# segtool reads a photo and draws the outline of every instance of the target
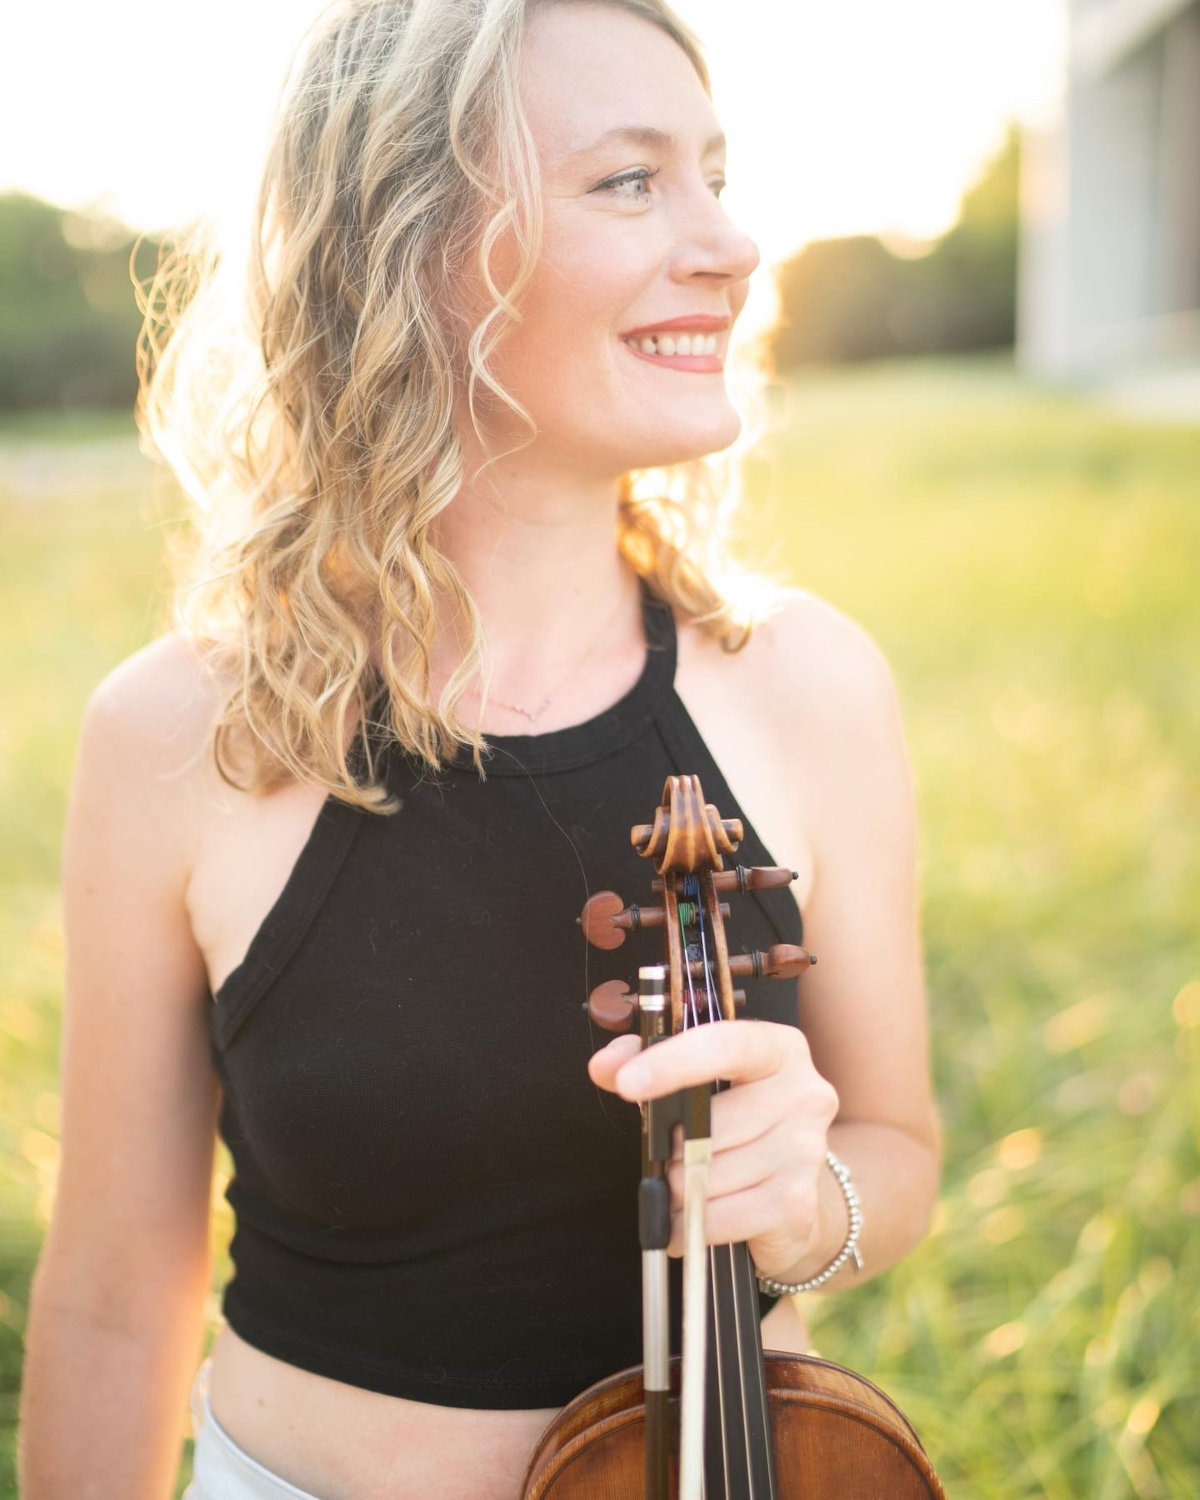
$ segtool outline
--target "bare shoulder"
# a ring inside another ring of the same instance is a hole
[[[200,803],[217,776],[205,752],[210,727],[221,697],[221,686],[194,648],[178,631],[159,636],[112,668],[93,689],[84,711],[79,754],[93,763],[88,768],[120,802],[137,805],[140,818],[153,819],[170,848],[163,851],[185,879],[194,848]]]
[[[807,590],[788,587],[754,631],[745,649],[752,657],[757,670],[782,689],[785,709],[792,706],[802,711],[808,723],[828,718],[823,708],[835,715],[876,712],[887,707],[895,692],[895,681],[889,661],[877,641],[861,623],[827,600]]]
[[[863,626],[837,607],[804,589],[775,589],[741,649],[729,651],[693,621],[680,624],[677,689],[739,803],[769,849],[789,851],[789,863],[801,873],[794,894],[807,915],[822,866],[829,868],[844,843],[848,816],[858,816],[866,785],[876,788],[891,812],[903,814],[908,794],[906,756],[892,673],[881,649]]]
[[[755,672],[772,702],[772,722],[795,749],[797,767],[813,788],[808,822],[815,847],[825,846],[826,863],[829,844],[843,837],[850,818],[859,816],[870,803],[879,837],[887,826],[901,855],[913,839],[915,776],[906,738],[902,701],[893,669],[880,645],[862,624],[823,598],[799,589],[790,591],[757,631]]]
[[[778,588],[741,650],[726,652],[716,640],[689,621],[679,628],[680,659],[708,685],[723,685],[723,693],[765,729],[777,730],[783,741],[798,751],[823,744],[832,749],[849,735],[870,735],[898,719],[898,693],[892,668],[880,645],[862,624],[830,602],[803,588]]]
[[[207,728],[217,704],[219,685],[197,650],[179,631],[170,631],[149,642],[110,670],[96,686],[89,701],[89,709],[102,715],[112,715],[129,725],[130,733],[145,737],[150,749],[182,743]]]

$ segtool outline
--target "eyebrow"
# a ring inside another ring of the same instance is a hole
[[[615,142],[667,151],[675,150],[680,144],[673,135],[655,126],[614,126],[589,145],[567,153],[563,160],[569,160],[592,153],[610,142]],[[727,141],[724,132],[718,132],[705,142],[703,152],[705,156],[726,147]]]

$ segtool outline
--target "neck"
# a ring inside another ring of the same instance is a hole
[[[436,522],[436,543],[457,569],[480,612],[492,666],[494,691],[506,697],[551,690],[552,680],[591,646],[607,620],[614,644],[641,637],[639,582],[616,548],[617,490],[614,482],[581,483],[578,476],[506,477],[503,501],[488,492],[463,488]],[[444,607],[431,662],[431,686],[436,695],[458,663],[465,641]]]

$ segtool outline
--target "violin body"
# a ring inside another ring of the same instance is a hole
[[[863,1376],[820,1357],[765,1350],[764,1359],[775,1462],[776,1500],[945,1500],[944,1491],[913,1428],[888,1396]],[[522,1500],[642,1500],[645,1494],[642,1366],[636,1366],[595,1383],[558,1412],[540,1437],[528,1463],[521,1490]],[[673,1355],[670,1370],[674,1442],[670,1467],[673,1496],[677,1486],[678,1410],[681,1358]]]

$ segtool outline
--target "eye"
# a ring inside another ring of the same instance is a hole
[[[614,191],[619,187],[627,183],[645,184],[660,172],[661,168],[652,170],[640,168],[619,175],[598,185],[594,191]],[[715,196],[719,197],[726,185],[726,180],[722,177],[713,184]],[[629,195],[636,201],[641,201],[649,196],[647,192]]]
[[[610,179],[603,183],[599,184],[595,191],[612,191],[626,183],[632,183],[645,184],[653,177],[657,175],[661,168],[652,170],[639,168]],[[647,196],[644,192],[633,195],[627,195],[639,200]]]

